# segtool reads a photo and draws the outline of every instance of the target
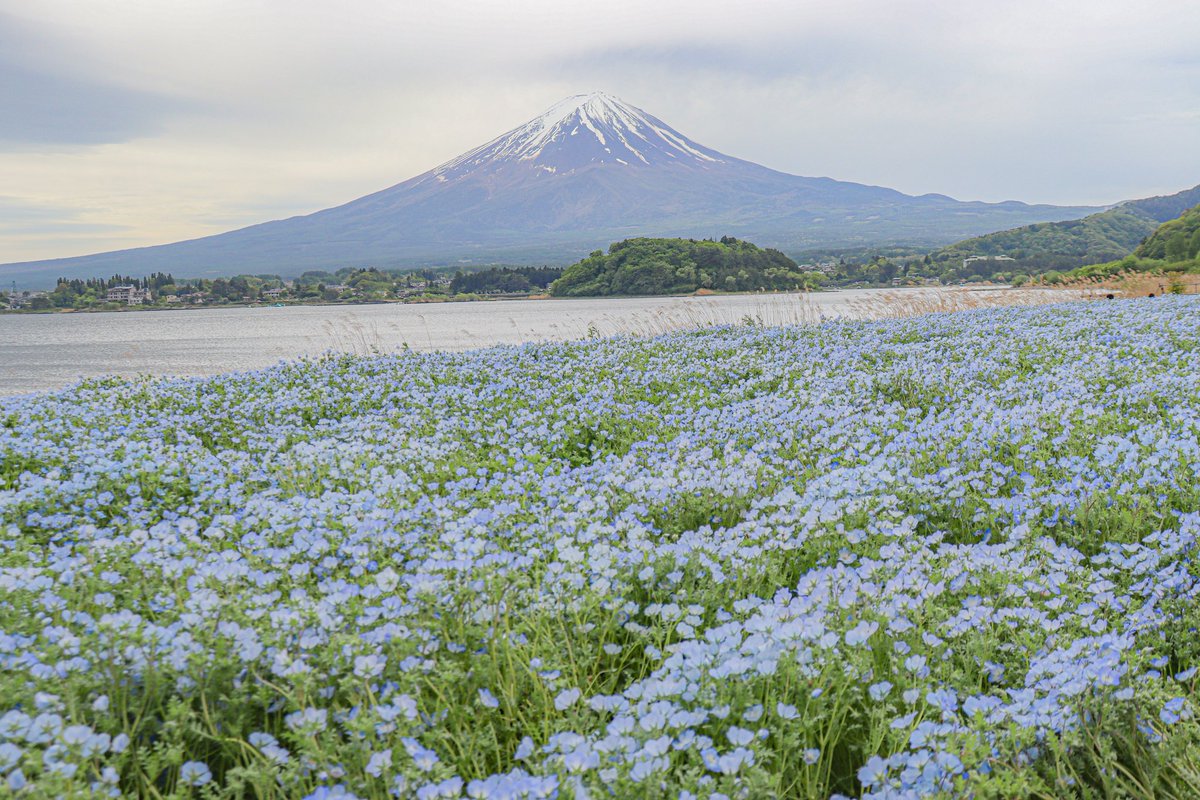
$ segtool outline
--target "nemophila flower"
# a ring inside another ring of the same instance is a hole
[[[6,772],[19,762],[23,754],[22,749],[16,745],[10,742],[0,743],[0,772]]]
[[[6,783],[10,791],[14,792],[21,792],[27,785],[27,779],[21,769],[15,769],[7,775]]]
[[[364,770],[370,775],[377,778],[381,776],[383,771],[391,767],[392,761],[392,753],[391,749],[386,749],[372,754]]]
[[[23,740],[32,722],[31,718],[26,714],[17,710],[10,710],[0,717],[0,738],[8,739]]]
[[[480,704],[488,708],[498,708],[500,704],[498,699],[486,688],[480,688],[478,691],[478,697]]]
[[[653,759],[635,762],[629,773],[631,780],[638,783],[642,782],[646,780],[657,773],[662,772],[669,768],[670,763],[668,759],[663,757]]]
[[[845,634],[845,643],[852,646],[863,644],[878,630],[879,626],[875,621],[864,621],[860,622],[853,628]]]
[[[440,760],[436,752],[431,749],[425,747],[413,738],[404,738],[402,741],[408,754],[412,759],[415,766],[422,772],[427,772],[433,769]]]
[[[194,761],[188,761],[181,766],[179,772],[179,780],[186,785],[195,786],[202,786],[212,780],[212,774],[208,766],[204,762]]]
[[[291,730],[307,734],[312,734],[325,730],[327,724],[328,710],[317,708],[307,708],[291,713],[285,717],[285,723]]]
[[[419,800],[434,800],[438,798],[455,798],[460,796],[463,786],[462,778],[455,776],[434,784],[428,784],[419,788],[416,794]]]
[[[877,756],[871,756],[867,763],[857,771],[858,780],[866,787],[873,787],[881,784],[887,775],[887,765],[883,758]]]
[[[947,714],[952,713],[957,709],[958,705],[956,694],[951,690],[940,689],[926,694],[926,702]]]
[[[564,755],[562,762],[564,767],[568,772],[575,773],[596,769],[600,763],[600,754],[583,745]]]
[[[1186,718],[1190,717],[1190,711],[1186,706],[1186,698],[1178,697],[1167,701],[1159,713],[1159,717],[1164,724],[1173,725]]]
[[[358,796],[351,791],[343,784],[337,784],[333,786],[323,786],[304,796],[304,800],[359,800]]]
[[[803,751],[803,759],[806,764],[811,765],[818,763],[820,759],[820,748],[808,748]]]
[[[754,732],[734,726],[730,728],[726,731],[726,737],[734,746],[745,746],[754,740]]]
[[[67,793],[112,791],[98,776],[131,757],[129,736],[105,740],[100,695],[139,709],[149,685],[188,705],[209,675],[231,676],[210,716],[221,736],[246,741],[262,758],[257,768],[354,789],[387,775],[379,749],[405,739],[387,787],[397,795],[550,796],[560,792],[618,795],[637,779],[664,795],[713,794],[752,766],[769,772],[784,758],[822,762],[803,747],[826,736],[841,703],[870,699],[861,737],[910,745],[887,756],[868,797],[952,795],[965,772],[985,791],[1024,780],[1010,775],[1045,757],[1024,739],[1068,741],[1071,729],[1131,712],[1158,725],[1191,725],[1188,703],[1163,704],[1156,687],[1191,683],[1197,664],[1160,661],[1178,634],[1178,609],[1193,601],[1199,519],[1183,491],[1200,467],[1200,442],[1187,422],[1200,415],[1200,391],[1185,343],[1200,338],[1195,301],[1172,299],[1002,310],[801,328],[732,327],[659,337],[360,358],[333,356],[228,377],[86,384],[54,394],[0,401],[0,462],[25,465],[0,486],[0,594],[29,628],[0,633],[0,665],[17,690],[0,714],[0,745],[20,748],[16,767],[54,768]],[[489,726],[469,724],[497,699],[479,684],[498,667],[542,683],[554,702],[514,735],[520,769],[454,786],[442,782],[495,743]],[[151,737],[167,720],[151,709],[134,735]],[[1146,722],[1136,734],[1155,748],[1158,735]],[[833,791],[814,769],[814,794]],[[703,780],[685,769],[700,754]],[[1153,526],[1129,525],[1154,508]],[[279,788],[302,797],[312,784]]]
[[[534,746],[532,739],[527,736],[522,738],[517,749],[514,754],[514,760],[523,761],[527,759],[533,754]]]
[[[561,711],[566,709],[575,704],[581,695],[581,690],[572,688],[565,690],[557,694],[554,699],[554,703],[555,709]]]
[[[354,673],[357,677],[364,678],[373,678],[382,674],[387,662],[386,658],[382,656],[373,654],[362,656],[356,656],[354,662]]]
[[[743,747],[738,747],[733,750],[723,754],[709,747],[701,752],[702,759],[705,765],[710,771],[726,775],[735,775],[745,766],[752,766],[755,760],[753,751],[747,749]]]
[[[878,702],[887,697],[894,685],[887,681],[882,681],[872,684],[869,688],[869,694],[872,699]]]
[[[42,713],[33,718],[24,733],[24,738],[31,743],[40,744],[52,741],[58,736],[63,727],[63,719],[58,714],[48,713]]]

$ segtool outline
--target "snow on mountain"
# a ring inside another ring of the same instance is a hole
[[[606,93],[595,92],[564,99],[539,116],[487,143],[432,170],[429,177],[440,182],[447,182],[483,171],[494,171],[503,167],[518,164],[525,168],[552,174],[570,174],[586,168],[604,165],[632,166],[690,162],[697,165],[729,162],[724,156],[692,141],[657,118]]]
[[[49,283],[57,276],[86,277],[166,271],[185,277],[272,272],[291,276],[307,269],[331,269],[351,265],[389,266],[448,263],[567,263],[616,240],[637,236],[717,237],[728,234],[789,251],[896,243],[936,246],[973,236],[1036,222],[1076,219],[1097,209],[957,201],[941,195],[910,196],[882,187],[787,174],[704,147],[650,114],[606,93],[595,92],[567,98],[524,124],[421,175],[337,207],[185,242],[74,258],[0,266],[0,279]],[[751,124],[770,124],[770,109]]]

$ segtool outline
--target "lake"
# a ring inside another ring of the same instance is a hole
[[[334,350],[362,353],[391,351],[399,348],[459,350],[536,341],[580,339],[590,335],[653,334],[699,325],[736,324],[750,319],[766,324],[809,324],[836,317],[868,318],[993,305],[1073,299],[1081,294],[1040,290],[929,288],[893,290],[864,289],[806,294],[775,293],[686,297],[519,300],[426,304],[214,308],[193,310],[0,315],[0,397],[61,388],[81,379],[109,375],[206,375],[265,367],[282,360]]]

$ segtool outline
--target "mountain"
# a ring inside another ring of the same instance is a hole
[[[1163,223],[1176,218],[1184,211],[1200,202],[1200,186],[1174,194],[1129,201],[1107,210],[1076,220],[1036,224],[967,239],[930,254],[932,263],[956,263],[973,256],[1006,256],[1014,260],[992,264],[1007,271],[1018,270],[1039,272],[1052,269],[1063,270],[1090,264],[1113,261],[1130,254]],[[980,262],[977,269],[988,269],[989,262]]]
[[[943,195],[910,196],[887,188],[783,173],[712,150],[693,141],[659,119],[612,96],[599,92],[568,98],[527,123],[422,175],[334,208],[185,242],[79,257],[0,266],[0,279],[169,272],[186,276],[273,272],[293,275],[308,269],[357,265],[392,266],[411,264],[570,262],[614,240],[653,235],[708,237],[729,234],[788,251],[894,243],[931,246],[1015,225],[1080,217],[1096,208],[957,201]]]

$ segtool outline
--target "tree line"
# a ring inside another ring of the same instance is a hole
[[[778,250],[758,247],[754,244],[726,236],[717,241],[674,238],[634,238],[612,244],[607,253],[597,250],[579,262],[566,268],[561,277],[550,286],[551,293],[560,296],[655,295],[692,293],[702,289],[732,291],[785,290],[812,288],[820,284],[822,278],[819,273],[801,270],[793,260]]]

